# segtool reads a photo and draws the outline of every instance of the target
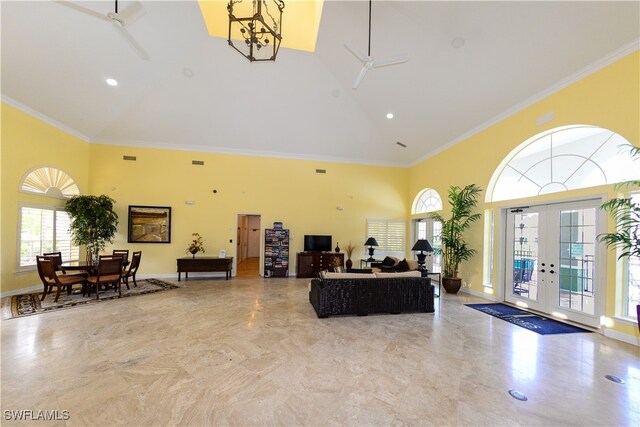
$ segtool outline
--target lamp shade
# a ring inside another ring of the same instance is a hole
[[[425,239],[418,239],[414,245],[411,250],[416,251],[433,252],[433,249],[429,242]]]
[[[379,246],[375,238],[371,237],[369,237],[365,243],[365,246]]]

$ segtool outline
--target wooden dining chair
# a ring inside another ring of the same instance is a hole
[[[96,299],[99,299],[100,285],[114,285],[114,290],[117,290],[121,297],[121,290],[120,283],[122,279],[123,271],[123,256],[112,256],[100,256],[96,276],[91,276],[86,279],[90,287],[95,286]]]
[[[119,255],[123,257],[123,265],[127,265],[129,261],[129,250],[118,250],[114,249],[112,253],[113,256]]]
[[[85,278],[89,276],[87,272],[68,272],[61,269],[61,265],[63,264],[62,253],[60,252],[51,252],[49,253],[44,253],[43,255],[51,258],[54,264],[55,271],[59,271],[63,274],[67,276],[81,276]]]
[[[141,258],[141,251],[136,251],[132,253],[132,258],[131,263],[128,270],[123,273],[122,279],[124,283],[127,287],[127,289],[130,289],[128,282],[129,277],[132,277],[134,286],[137,286],[136,277],[135,277],[140,264]]]
[[[70,291],[73,285],[78,284],[83,284],[83,296],[87,279],[85,278],[87,277],[70,275],[57,275],[55,269],[55,262],[52,257],[42,256],[36,256],[38,272],[44,286],[44,291],[40,300],[43,301],[47,294],[51,293],[55,285],[56,289],[56,294],[54,302],[58,301],[60,295],[61,289],[65,288]]]

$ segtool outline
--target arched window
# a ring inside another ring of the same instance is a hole
[[[595,126],[583,125],[575,125],[552,129],[534,136],[520,145],[507,156],[493,174],[487,194],[487,202],[521,198],[621,182],[640,178],[640,168],[633,164],[633,159],[621,148],[629,142],[622,136],[612,131]]]
[[[430,188],[426,188],[419,193],[416,197],[413,204],[412,209],[412,214],[419,214],[433,211],[437,211],[442,209],[442,203],[441,198],[437,191]]]
[[[21,184],[20,190],[33,193],[45,195],[58,198],[68,198],[79,194],[79,190],[73,179],[66,173],[59,169],[51,167],[43,167],[32,171],[26,175]]]

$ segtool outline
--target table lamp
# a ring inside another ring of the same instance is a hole
[[[379,246],[375,238],[371,237],[370,237],[365,241],[365,246],[369,246],[369,257],[366,261],[374,261],[373,254],[374,256],[374,247],[375,247]]]
[[[419,239],[412,248],[412,251],[421,251],[417,256],[420,271],[424,269],[425,259],[427,254],[423,252],[432,253],[433,249],[429,242],[425,239]]]

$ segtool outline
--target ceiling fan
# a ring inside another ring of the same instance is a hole
[[[139,1],[131,1],[131,5],[121,12],[118,11],[118,0],[115,0],[115,11],[104,14],[85,7],[73,2],[62,0],[57,0],[56,3],[76,10],[83,13],[111,23],[117,31],[133,49],[140,58],[146,60],[151,59],[144,49],[133,37],[126,28],[129,26],[145,13],[145,10]]]
[[[353,85],[352,89],[355,90],[359,87],[366,74],[369,70],[386,66],[394,65],[407,62],[409,58],[407,54],[391,57],[384,59],[376,59],[371,56],[371,20],[372,0],[369,0],[369,21],[368,44],[367,57],[358,53],[348,45],[344,44],[345,48],[355,56],[363,65],[363,67],[356,79]]]

